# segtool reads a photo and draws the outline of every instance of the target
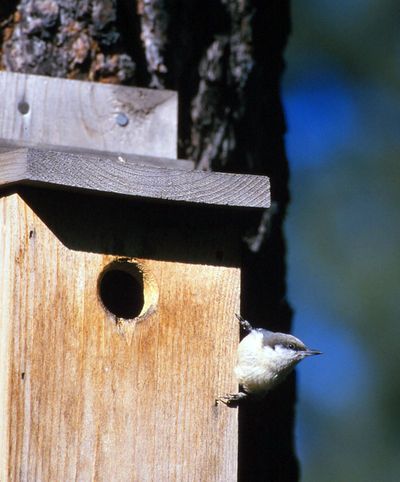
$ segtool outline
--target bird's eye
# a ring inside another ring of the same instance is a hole
[[[288,348],[292,350],[295,350],[296,348],[294,344],[293,343],[289,343],[291,344],[288,344]]]

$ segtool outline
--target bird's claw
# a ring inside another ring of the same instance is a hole
[[[254,329],[253,328],[250,323],[246,320],[240,315],[236,313],[235,314],[235,315],[244,331],[249,332],[250,332]]]
[[[240,392],[232,394],[227,394],[223,396],[216,398],[216,402],[218,405],[218,402],[225,404],[225,405],[230,407],[234,407],[238,406],[240,402],[246,398],[247,398],[247,393],[243,392]]]

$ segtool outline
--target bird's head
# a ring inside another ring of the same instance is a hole
[[[283,369],[292,367],[306,357],[321,354],[319,350],[310,349],[299,339],[292,335],[288,334],[272,332],[261,329],[263,336],[263,343],[265,347],[271,349],[271,356],[275,359],[277,364]]]

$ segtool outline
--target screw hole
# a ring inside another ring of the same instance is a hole
[[[22,115],[26,115],[29,112],[30,108],[29,103],[28,103],[25,101],[20,101],[17,106],[18,110]]]

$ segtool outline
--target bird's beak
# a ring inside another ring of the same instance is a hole
[[[304,351],[304,355],[309,356],[314,355],[318,355],[322,354],[322,352],[317,350],[314,350],[308,349]]]

